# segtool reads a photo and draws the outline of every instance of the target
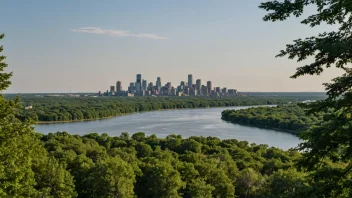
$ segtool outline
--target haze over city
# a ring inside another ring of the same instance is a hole
[[[294,18],[282,23],[262,22],[265,11],[258,10],[259,0],[247,1],[212,1],[208,0],[182,1],[93,1],[89,0],[73,1],[23,1],[19,2],[4,0],[1,5],[0,17],[6,19],[1,22],[0,27],[7,37],[2,44],[7,47],[3,53],[7,57],[8,71],[13,71],[12,85],[6,92],[10,93],[47,92],[95,92],[106,89],[108,85],[114,84],[118,80],[123,82],[123,89],[127,89],[128,84],[136,73],[142,73],[144,78],[153,80],[160,76],[173,84],[179,84],[182,80],[187,82],[187,74],[191,73],[202,79],[211,79],[214,87],[233,87],[242,91],[324,91],[323,83],[340,74],[337,69],[331,69],[323,75],[318,77],[307,76],[296,80],[289,79],[297,67],[303,64],[284,58],[275,58],[276,54],[294,39],[313,35],[323,31],[326,26],[312,29],[308,26],[299,25]]]

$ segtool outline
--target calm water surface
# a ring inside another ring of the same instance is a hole
[[[82,135],[93,132],[102,133],[106,133],[111,136],[119,136],[123,132],[128,132],[131,134],[137,132],[144,132],[148,135],[155,134],[160,138],[163,138],[170,134],[179,134],[183,137],[196,136],[214,136],[223,139],[232,139],[245,140],[251,143],[266,144],[284,149],[295,147],[301,142],[296,136],[286,133],[234,124],[221,120],[221,112],[226,109],[243,109],[249,107],[226,107],[224,108],[187,109],[179,110],[172,110],[148,112],[138,114],[134,114],[107,119],[94,121],[65,123],[49,124],[41,124],[36,127],[36,131],[46,134],[50,132],[66,131],[72,134],[77,134]]]

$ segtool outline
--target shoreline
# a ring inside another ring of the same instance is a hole
[[[269,127],[259,126],[248,124],[246,124],[238,123],[226,120],[222,118],[221,119],[229,123],[234,124],[245,126],[256,128],[262,129],[266,129],[275,131],[279,132],[283,132],[291,134],[297,136],[300,131],[296,131],[284,129],[274,128]]]
[[[37,121],[38,126],[39,125],[52,124],[67,123],[82,122],[84,122],[95,121],[109,119],[117,117],[129,115],[134,114],[139,112],[133,112],[135,113],[131,113],[121,114],[116,116],[112,116],[100,118],[90,119],[75,120],[63,121]]]
[[[37,123],[38,125],[51,124],[70,123],[79,122],[85,122],[102,120],[114,118],[122,116],[124,116],[139,113],[151,112],[156,111],[162,111],[175,110],[200,109],[215,108],[219,108],[230,107],[228,108],[235,107],[247,107],[266,106],[274,106],[279,104],[272,104],[270,105],[258,105],[240,106],[224,106],[208,107],[190,108],[183,108],[167,109],[163,109],[147,111],[137,112],[128,113],[122,114],[115,116],[111,116],[102,118],[90,119],[77,120],[59,121],[37,121]]]

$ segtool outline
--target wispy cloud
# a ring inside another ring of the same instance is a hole
[[[100,28],[92,27],[85,27],[81,28],[73,29],[70,31],[77,32],[95,34],[105,35],[109,36],[118,37],[135,37],[139,38],[156,39],[160,40],[167,39],[169,38],[165,37],[164,37],[153,34],[138,34],[132,33],[128,31],[120,30],[105,30]]]

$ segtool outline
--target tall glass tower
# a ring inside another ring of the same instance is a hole
[[[188,87],[192,87],[193,82],[193,78],[192,74],[189,74],[188,77]]]
[[[141,82],[141,78],[142,80],[141,74],[137,74],[136,77],[136,82],[142,83]]]

